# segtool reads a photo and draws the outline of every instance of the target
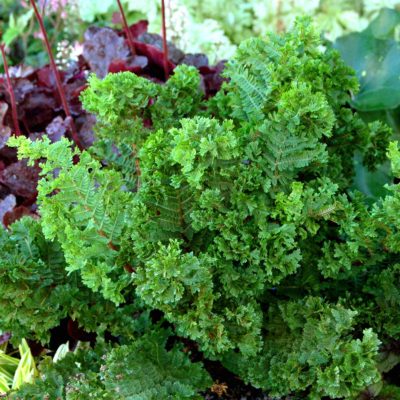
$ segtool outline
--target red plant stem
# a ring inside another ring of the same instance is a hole
[[[10,96],[11,108],[13,123],[14,126],[15,136],[19,136],[22,134],[21,133],[18,121],[17,105],[16,104],[15,95],[12,84],[9,72],[8,64],[5,52],[5,45],[1,43],[0,47],[3,60],[3,63],[7,82],[9,95]]]
[[[137,53],[136,52],[133,39],[131,30],[129,28],[125,14],[124,10],[120,1],[121,0],[117,0],[117,1],[122,19],[125,32],[132,55],[134,55]]]
[[[65,92],[58,69],[53,56],[52,51],[44,24],[43,19],[37,8],[35,0],[29,0],[34,10],[34,12],[39,23],[40,27],[44,40],[45,45],[49,56],[50,61],[50,65],[55,77],[57,89],[59,94],[66,117],[70,119],[70,123],[71,131],[72,138],[81,151],[83,147],[79,139],[73,119],[71,115],[70,110],[66,98]]]
[[[163,58],[164,70],[165,80],[168,80],[169,74],[168,60],[169,56],[168,51],[167,40],[166,25],[165,0],[161,0],[162,12],[162,29],[163,49]]]

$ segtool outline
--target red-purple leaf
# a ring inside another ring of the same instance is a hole
[[[120,72],[129,71],[134,73],[138,73],[142,70],[148,65],[148,61],[147,57],[143,56],[136,55],[128,58],[124,60],[113,60],[109,67],[109,73],[116,73]]]
[[[132,34],[133,39],[137,40],[141,35],[148,32],[148,26],[149,24],[147,20],[141,20],[136,23],[131,25],[129,28]]]
[[[163,53],[163,40],[161,36],[157,34],[149,33],[143,33],[138,37],[137,41],[143,43],[154,46]],[[185,54],[172,43],[167,41],[169,59],[172,63],[177,64],[181,63],[182,59],[184,58]]]
[[[58,141],[63,137],[65,137],[70,125],[68,118],[64,119],[59,116],[55,118],[54,118],[52,122],[46,127],[46,131],[47,135],[53,143],[54,142]]]
[[[4,223],[4,217],[6,213],[12,211],[16,205],[16,198],[14,195],[10,194],[0,201],[0,221],[2,222],[5,227],[7,225],[5,224]]]
[[[90,27],[85,33],[85,40],[84,44],[83,55],[90,67],[92,71],[96,73],[100,78],[104,78],[108,72],[111,62],[116,59],[126,59],[129,54],[129,47],[124,43],[124,39],[119,36],[116,32],[109,28],[104,28]]]
[[[9,188],[12,194],[26,198],[30,199],[36,197],[37,193],[37,183],[39,178],[39,174],[40,168],[37,166],[29,167],[26,160],[21,160],[6,167],[0,174],[0,182]]]
[[[5,145],[9,138],[11,134],[11,129],[9,126],[5,126],[4,123],[5,116],[7,112],[8,108],[8,104],[4,102],[0,102],[0,149],[2,149]]]
[[[7,228],[12,224],[18,220],[25,216],[29,216],[33,218],[38,218],[38,215],[32,212],[28,207],[23,206],[19,206],[10,210],[5,213],[2,219],[3,223],[3,225]]]
[[[186,54],[180,62],[182,64],[190,65],[196,67],[196,68],[209,67],[209,62],[208,58],[205,54],[197,53],[195,54]]]
[[[213,67],[204,66],[200,67],[199,70],[203,78],[205,87],[205,92],[207,98],[216,94],[220,90],[222,83],[227,80],[221,76],[222,73],[225,67],[225,61],[221,61]]]
[[[137,51],[137,54],[141,55],[146,56],[149,62],[148,67],[145,72],[152,76],[157,76],[155,77],[163,76],[162,72],[160,76],[159,70],[163,71],[163,52],[156,47],[155,46],[139,42],[135,42],[135,46]],[[174,70],[175,66],[171,61],[168,61],[168,69],[170,74]]]
[[[95,139],[94,134],[94,126],[96,123],[96,117],[91,114],[83,114],[76,120],[76,124],[78,129],[78,135],[84,147],[86,148],[90,147],[93,143]]]
[[[56,90],[56,80],[54,76],[53,72],[49,65],[44,67],[36,71],[37,79],[37,83],[39,86],[43,86]]]

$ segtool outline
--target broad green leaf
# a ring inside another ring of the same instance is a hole
[[[375,38],[382,39],[388,39],[393,38],[394,33],[395,29],[400,22],[400,13],[396,10],[387,8],[383,8],[380,12],[379,16],[373,20],[367,28],[366,31],[371,33]]]
[[[19,36],[23,34],[29,22],[33,15],[33,10],[31,9],[17,18],[12,14],[10,16],[8,29],[4,33],[3,38],[2,38],[5,45],[8,46]]]
[[[390,165],[389,161],[382,165],[375,171],[370,171],[362,164],[362,160],[360,154],[356,154],[354,161],[356,175],[355,175],[353,184],[353,188],[363,193],[367,196],[370,201],[379,199],[384,197],[388,192],[385,185],[391,182]]]
[[[360,83],[360,91],[354,97],[352,102],[354,107],[361,111],[372,111],[388,109],[392,109],[396,107],[400,104],[400,44],[392,38],[394,29],[400,22],[400,13],[394,10],[387,9],[383,9],[378,16],[370,25],[367,29],[362,32],[352,33],[337,39],[334,46],[341,54],[346,63],[355,69]]]
[[[112,5],[115,3],[113,0],[104,0],[100,1],[86,0],[77,0],[77,8],[79,11],[79,15],[82,20],[88,22],[93,22],[98,15],[107,13]]]

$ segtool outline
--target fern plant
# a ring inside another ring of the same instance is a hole
[[[93,398],[98,399],[132,399],[143,400],[170,399],[199,399],[198,390],[210,385],[210,379],[199,364],[192,363],[177,345],[169,351],[165,351],[165,345],[170,332],[160,328],[147,333],[133,343],[116,347],[112,347],[103,343],[94,349],[87,349],[81,348],[74,352],[70,352],[59,362],[55,363],[49,358],[42,363],[41,379],[32,384],[24,386],[18,391],[11,394],[10,399],[18,400],[29,399],[58,398],[70,400],[87,399]]]
[[[215,97],[206,100],[202,95],[201,80],[196,69],[181,65],[164,87],[127,72],[109,75],[101,81],[92,76],[89,87],[82,95],[83,106],[97,117],[98,140],[90,150],[81,152],[65,139],[53,144],[45,139],[32,142],[25,137],[11,138],[8,144],[18,148],[19,157],[41,162],[42,173],[38,189],[40,221],[20,222],[35,225],[45,246],[54,246],[63,258],[59,267],[59,277],[51,276],[51,288],[79,287],[79,294],[97,306],[79,319],[75,302],[56,311],[76,317],[86,329],[98,332],[99,342],[105,329],[113,329],[123,347],[111,348],[110,366],[90,368],[71,382],[70,373],[59,379],[65,390],[56,395],[72,399],[75,393],[96,393],[97,398],[154,398],[154,388],[166,398],[194,398],[208,381],[195,365],[197,379],[187,383],[187,372],[163,373],[148,366],[152,374],[127,377],[126,371],[136,371],[137,360],[153,363],[151,345],[155,337],[164,353],[166,341],[150,321],[137,317],[158,309],[176,337],[191,339],[206,358],[218,360],[245,381],[275,396],[295,395],[309,399],[336,398],[356,399],[368,391],[396,392],[384,384],[385,374],[400,361],[391,350],[398,339],[398,315],[393,309],[400,301],[397,289],[399,238],[399,185],[391,186],[391,194],[379,203],[368,207],[362,195],[350,192],[354,168],[352,158],[356,151],[362,155],[364,164],[371,170],[385,159],[391,131],[379,123],[366,124],[349,106],[351,95],[359,89],[353,71],[346,67],[335,50],[321,48],[319,35],[308,20],[299,20],[294,29],[283,37],[273,35],[244,42],[225,70],[226,83]],[[0,323],[0,328],[24,332],[27,337],[46,339],[38,321],[25,328],[18,319]],[[177,351],[157,356],[159,367],[172,362],[184,369],[192,364]],[[399,173],[400,154],[396,144],[390,144],[389,153],[395,174]],[[22,393],[42,393],[49,378]],[[32,302],[20,305],[21,315]],[[43,260],[52,275],[57,271]],[[92,324],[100,319],[102,330]],[[6,293],[13,286],[5,282]],[[63,359],[56,369],[62,370]]]

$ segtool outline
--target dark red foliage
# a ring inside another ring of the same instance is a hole
[[[148,63],[148,58],[144,56],[137,55],[131,56],[125,59],[126,60],[120,59],[114,59],[109,66],[108,71],[110,73],[115,73],[119,72],[128,71],[138,74],[145,68],[147,67]]]
[[[138,40],[139,36],[140,36],[148,31],[148,26],[149,24],[147,20],[141,20],[136,23],[130,26],[130,30],[132,34],[134,40]]]
[[[38,215],[32,212],[31,209],[25,206],[17,206],[10,210],[5,213],[2,219],[3,225],[7,228],[13,223],[21,218],[25,216],[29,216],[34,218],[38,218]]]
[[[225,67],[225,61],[221,61],[213,67],[206,66],[202,66],[198,68],[204,80],[205,89],[206,97],[210,97],[216,94],[220,89],[222,84],[226,79],[221,76],[221,74]]]
[[[3,223],[5,226],[4,221],[4,217],[7,213],[12,212],[16,205],[16,198],[14,195],[10,194],[3,198],[0,202],[0,223]]]
[[[8,104],[4,102],[0,102],[0,149],[4,147],[9,138],[11,134],[11,128],[8,126],[4,125],[4,119],[8,109]]]
[[[77,131],[77,138],[84,148],[91,146],[94,140],[93,127],[96,121],[94,116],[86,113],[82,108],[79,95],[87,86],[87,78],[90,73],[95,73],[101,78],[110,73],[129,71],[161,84],[165,81],[164,66],[163,39],[160,35],[147,33],[148,21],[142,20],[128,27],[133,41],[135,55],[129,48],[124,30],[116,30],[109,28],[90,27],[85,35],[83,55],[65,70],[58,70],[71,117],[66,118],[53,70],[49,65],[36,69],[24,66],[10,67],[10,77],[15,96],[18,115],[18,122],[22,134],[34,140],[46,135],[54,142],[63,137],[70,137],[70,123],[72,118]],[[13,123],[7,79],[0,74],[0,219],[8,225],[23,215],[35,215],[36,188],[40,168],[27,166],[26,161],[17,161],[16,152],[5,145],[12,132]],[[224,65],[220,63],[213,67],[209,66],[207,56],[200,54],[185,54],[171,43],[167,41],[169,58],[167,67],[168,73],[172,74],[176,65],[187,64],[195,66],[201,73],[206,97],[214,95],[220,87],[223,81],[220,75]],[[144,123],[151,124],[151,120]]]
[[[145,75],[153,76],[164,81],[163,52],[156,47],[145,43],[139,42],[135,42],[135,46],[138,54],[144,56],[148,59],[148,67],[143,71]],[[170,75],[171,74],[176,65],[171,62],[172,61],[168,61],[167,67]]]
[[[37,193],[37,188],[36,190],[40,170],[38,166],[32,167],[28,167],[26,160],[22,160],[11,164],[4,169],[0,174],[0,181],[3,185],[7,186],[12,194],[28,199],[36,198]]]

